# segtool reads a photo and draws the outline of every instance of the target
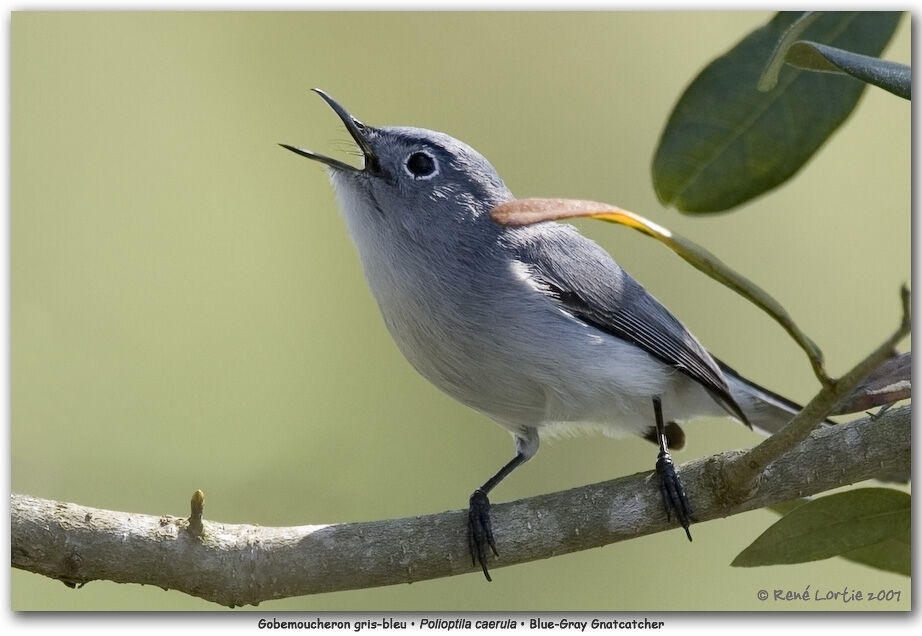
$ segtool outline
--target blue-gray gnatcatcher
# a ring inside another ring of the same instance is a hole
[[[490,522],[488,493],[515,468],[535,455],[541,437],[573,429],[639,435],[661,445],[657,466],[667,510],[673,509],[687,533],[690,514],[685,496],[665,448],[681,448],[685,435],[676,423],[704,416],[729,416],[770,433],[782,427],[801,407],[748,381],[708,354],[695,337],[602,249],[570,225],[546,222],[520,227],[500,226],[489,216],[493,207],[514,198],[490,163],[471,147],[443,133],[408,127],[373,127],[363,124],[322,91],[315,89],[339,116],[364,156],[363,169],[292,145],[284,148],[327,165],[340,207],[385,322],[402,353],[423,376],[452,397],[495,420],[515,437],[516,456],[472,494],[469,504],[468,534],[472,557],[487,575],[487,545],[496,553]]]

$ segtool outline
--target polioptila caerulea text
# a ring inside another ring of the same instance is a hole
[[[489,215],[494,206],[514,198],[491,164],[471,147],[443,133],[408,127],[373,127],[363,124],[322,91],[314,89],[337,113],[364,156],[363,169],[292,145],[284,148],[327,165],[344,218],[387,327],[405,357],[424,377],[457,400],[486,415],[508,430],[515,440],[516,456],[470,496],[468,537],[472,556],[488,578],[486,546],[496,552],[490,521],[488,493],[515,468],[536,454],[540,438],[569,430],[597,430],[613,436],[636,434],[661,445],[657,467],[665,502],[688,532],[690,517],[687,501],[666,449],[684,445],[684,433],[677,423],[703,416],[727,416],[770,433],[782,427],[801,407],[748,381],[709,354],[695,337],[666,309],[592,241],[567,224],[548,222],[519,227],[499,226]]]

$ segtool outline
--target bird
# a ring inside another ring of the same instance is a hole
[[[515,198],[488,160],[467,144],[444,133],[415,127],[365,125],[321,89],[313,89],[335,112],[358,147],[363,161],[360,167],[290,144],[281,147],[326,166],[340,210],[386,327],[402,354],[423,377],[453,398],[498,423],[514,439],[515,455],[473,493],[468,501],[467,534],[472,561],[490,581],[487,547],[497,556],[488,495],[505,477],[537,453],[541,439],[572,432],[599,431],[614,438],[636,434],[659,445],[656,467],[667,515],[674,513],[687,534],[693,513],[668,451],[684,446],[683,423],[702,417],[725,416],[769,434],[782,428],[801,406],[750,381],[710,354],[683,324],[598,245],[569,224],[548,221],[522,226],[501,225],[492,219],[490,210]]]

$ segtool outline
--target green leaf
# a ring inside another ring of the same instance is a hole
[[[877,86],[906,99],[911,99],[911,70],[909,66],[847,51],[815,42],[798,41],[791,46],[785,56],[785,61],[794,66],[813,71],[846,73],[860,80]]]
[[[850,551],[842,554],[843,558],[875,568],[900,574],[911,577],[911,531],[907,530],[903,533],[880,542]]]
[[[756,86],[777,43],[802,16],[799,12],[780,12],[766,25],[752,32],[731,50],[711,63],[696,77],[677,102],[662,135],[652,165],[654,185],[660,201],[688,212],[717,212],[736,206],[782,183],[799,170],[854,109],[866,85],[849,76],[809,72],[786,65],[779,71],[778,84],[769,92],[760,92]],[[820,14],[800,34],[806,39],[877,57],[892,37],[901,14],[897,12],[837,12]]]
[[[901,537],[911,527],[911,497],[904,492],[885,488],[861,488],[818,498],[797,507],[770,527],[735,558],[731,565],[739,567],[807,562],[840,555],[894,538]]]
[[[842,558],[865,565],[879,569],[909,576],[911,575],[911,531],[908,530],[902,534],[884,540],[880,542],[846,552],[840,555]],[[803,498],[799,498],[766,507],[765,508],[783,516],[811,500]]]

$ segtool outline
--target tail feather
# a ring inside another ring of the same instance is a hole
[[[782,428],[798,413],[802,410],[802,406],[748,380],[720,360],[716,360],[728,382],[731,394],[745,413],[753,428],[764,435],[771,435]]]

